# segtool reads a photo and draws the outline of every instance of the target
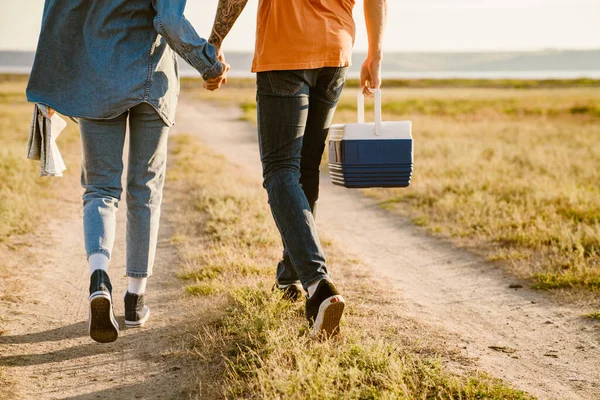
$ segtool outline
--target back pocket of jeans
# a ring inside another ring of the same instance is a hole
[[[281,95],[294,95],[304,86],[303,71],[268,71],[268,77],[272,92]]]
[[[330,82],[327,88],[326,93],[327,98],[332,102],[337,102],[344,86],[346,79],[347,67],[339,67],[332,73],[332,77]]]

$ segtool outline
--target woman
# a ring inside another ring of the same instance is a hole
[[[90,269],[90,295],[89,330],[91,338],[99,342],[111,342],[117,339],[119,328],[113,313],[111,284],[107,272],[115,235],[115,215],[121,196],[122,158],[126,131],[129,127],[129,157],[127,171],[127,264],[128,288],[125,297],[125,324],[129,327],[143,326],[150,314],[144,298],[147,277],[151,275],[155,256],[162,192],[165,174],[168,130],[173,124],[179,88],[178,67],[174,51],[199,72],[205,80],[213,78],[224,79],[228,66],[219,60],[214,47],[201,38],[183,15],[185,0],[112,0],[46,0],[37,51],[27,90],[28,101],[44,105],[79,121],[83,152],[81,182],[85,191],[83,196],[85,245]],[[220,85],[212,83],[209,88],[214,89]]]

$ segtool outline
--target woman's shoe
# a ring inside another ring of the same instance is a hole
[[[145,304],[145,299],[144,294],[134,294],[126,291],[125,298],[125,323],[126,327],[131,328],[140,327],[144,325],[148,319],[150,315],[150,310]]]
[[[109,343],[117,340],[119,332],[119,327],[114,315],[112,300],[112,287],[107,273],[103,270],[98,269],[93,272],[90,279],[90,293],[89,300],[90,304],[89,313],[89,333],[91,338],[96,341],[102,343]]]

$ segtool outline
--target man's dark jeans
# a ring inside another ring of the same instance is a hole
[[[269,202],[274,219],[282,237],[284,248],[283,258],[277,269],[277,280],[279,284],[292,284],[300,281],[305,289],[312,284],[328,276],[325,258],[316,230],[314,218],[319,192],[319,169],[327,136],[339,97],[345,82],[347,67],[327,67],[319,69],[259,72],[257,76],[257,109],[260,152],[263,169],[264,186],[268,193]]]

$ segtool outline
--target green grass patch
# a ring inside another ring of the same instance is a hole
[[[236,265],[232,268],[232,273],[237,274],[244,276],[259,275],[271,275],[272,271],[269,267],[265,266],[261,266],[251,263],[244,263]]]
[[[427,226],[428,224],[428,217],[423,215],[422,216],[414,217],[412,220],[413,224],[417,225],[418,226]]]
[[[194,285],[189,285],[185,287],[185,290],[188,294],[196,296],[207,296],[218,293],[219,289],[216,287],[212,285],[204,284],[198,284]]]
[[[540,80],[536,79],[388,79],[383,82],[383,88],[442,88],[446,89],[451,88],[472,88],[495,89],[545,89],[568,88],[591,88],[600,87],[600,79],[580,78],[578,79],[544,79]],[[347,87],[356,88],[360,87],[360,81],[355,79],[348,80]]]
[[[199,356],[203,395],[213,398],[300,399],[331,399],[346,398],[379,399],[391,398],[530,399],[528,395],[510,388],[499,380],[473,370],[458,375],[445,366],[452,360],[448,353],[439,352],[420,335],[410,336],[414,332],[369,301],[353,292],[340,337],[329,341],[316,341],[310,338],[307,323],[304,317],[304,304],[283,301],[280,292],[271,290],[276,264],[281,254],[281,246],[277,231],[267,210],[266,196],[259,183],[249,180],[241,170],[208,151],[189,137],[175,136],[171,144],[174,163],[168,178],[168,193],[184,207],[181,212],[183,219],[177,224],[178,234],[188,238],[187,242],[179,244],[181,263],[194,270],[180,274],[180,278],[200,281],[185,288],[187,292],[202,297],[206,305],[222,304],[220,317],[212,323],[202,323],[197,335],[190,345]],[[335,270],[337,263],[357,264],[360,260],[344,259],[342,255],[330,257],[330,267]],[[336,252],[336,243],[328,243],[328,252]],[[216,265],[219,273],[213,277],[212,271]],[[201,283],[204,278],[211,279],[210,283]]]
[[[257,118],[256,111],[256,102],[245,102],[240,105],[240,106],[243,112],[242,120],[244,120],[250,122],[256,123]]]
[[[202,281],[218,279],[226,272],[229,274],[237,275],[245,277],[250,276],[270,275],[272,272],[268,267],[255,264],[251,262],[246,262],[232,261],[232,264],[222,265],[206,265],[196,270],[182,272],[178,274],[178,278],[184,280],[189,280]],[[217,253],[209,250],[208,254],[212,257],[218,257]]]
[[[541,290],[560,289],[585,288],[594,291],[600,290],[600,276],[596,271],[588,272],[573,271],[558,274],[548,273],[539,273],[534,275],[534,279],[535,283],[532,286],[532,288]]]
[[[600,321],[600,311],[595,311],[584,315],[585,318],[596,321]]]
[[[317,343],[307,337],[305,327],[297,322],[299,313],[297,307],[261,289],[242,288],[232,292],[234,302],[219,327],[219,334],[225,337],[229,345],[226,355],[227,366],[226,377],[228,383],[226,397],[239,398],[337,399],[342,398],[372,399],[387,398],[411,399],[416,398],[507,399],[530,399],[526,394],[508,388],[499,381],[482,374],[466,377],[452,374],[444,369],[442,359],[434,356],[420,356],[414,353],[414,348],[405,348],[394,343],[391,331],[388,338],[382,331],[370,336],[359,330],[354,330],[341,340]]]
[[[600,102],[594,102],[587,105],[573,105],[568,99],[563,103],[553,103],[529,102],[527,98],[508,97],[484,99],[480,98],[432,98],[409,98],[399,101],[385,101],[382,108],[384,112],[391,115],[406,116],[425,115],[441,117],[481,117],[496,118],[500,117],[521,118],[527,117],[544,118],[564,118],[577,116],[594,118],[600,118]],[[337,106],[340,112],[350,112],[355,113],[357,109],[355,99],[345,99]],[[373,113],[373,104],[368,104],[365,108],[368,113]]]
[[[195,281],[211,280],[216,278],[223,272],[223,268],[219,266],[206,266],[199,270],[181,273],[178,274],[178,278],[185,280],[197,280]]]

